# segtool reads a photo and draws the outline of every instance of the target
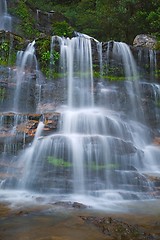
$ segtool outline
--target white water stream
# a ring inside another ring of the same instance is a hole
[[[25,51],[18,51],[17,53],[16,72],[15,78],[16,80],[16,87],[14,97],[13,107],[13,111],[18,112],[20,111],[21,100],[22,96],[27,96],[27,91],[30,91],[30,82],[32,85],[33,79],[33,74],[37,75],[38,69],[37,60],[35,55],[35,51],[34,44],[35,46],[35,41],[31,42],[33,43],[29,43]],[[22,90],[22,82],[23,84],[25,80],[27,82],[27,86],[26,88]],[[24,104],[22,105],[23,109],[25,108]],[[26,98],[24,102],[25,103],[27,104]],[[25,91],[25,94],[22,92]]]
[[[12,19],[10,15],[8,14],[7,5],[7,1],[5,0],[1,0],[0,3],[0,30],[11,31],[12,25]]]
[[[160,167],[159,160],[160,152],[159,148],[151,144],[151,134],[149,128],[146,126],[140,101],[139,76],[134,59],[128,46],[123,43],[113,43],[113,54],[119,58],[124,66],[125,78],[125,91],[129,96],[129,108],[130,115],[126,116],[122,111],[117,111],[112,108],[109,102],[105,102],[106,96],[112,89],[101,84],[99,85],[100,91],[100,98],[98,107],[96,104],[94,91],[92,50],[91,43],[92,39],[82,35],[71,39],[58,38],[60,49],[60,70],[67,87],[67,102],[57,110],[62,114],[59,123],[59,132],[43,137],[43,122],[39,124],[35,138],[31,146],[23,152],[19,157],[19,163],[23,168],[22,176],[19,180],[18,189],[32,191],[38,193],[44,192],[63,200],[69,199],[80,202],[81,201],[90,205],[97,206],[107,207],[117,202],[121,202],[131,200],[141,200],[152,199],[153,187],[146,174],[160,174]],[[20,63],[21,69],[17,84],[18,87],[23,78],[24,69],[31,52],[32,60],[36,63],[34,55],[34,43],[32,43]],[[99,44],[100,72],[103,63],[100,45]],[[54,41],[58,39],[53,36],[51,47],[54,47]],[[14,99],[17,106],[18,97]],[[17,88],[17,96],[19,95],[19,89]],[[114,99],[115,103],[119,99]]]
[[[150,133],[149,129],[144,125],[143,117],[139,118],[136,113],[142,113],[139,98],[140,98],[138,86],[138,74],[134,60],[128,46],[123,43],[114,43],[113,54],[122,59],[122,63],[127,67],[124,69],[127,82],[126,88],[129,93],[130,105],[134,113],[132,119],[128,118],[124,119],[116,111],[107,109],[102,106],[96,107],[94,96],[94,89],[92,65],[92,58],[91,39],[80,36],[70,39],[59,38],[60,48],[60,66],[67,82],[68,92],[67,105],[60,109],[61,113],[60,128],[59,132],[39,139],[33,142],[32,146],[22,155],[24,167],[24,173],[21,182],[24,188],[36,191],[42,191],[55,194],[73,196],[71,197],[93,198],[104,204],[104,202],[138,199],[148,199],[152,190],[152,185],[145,175],[149,172],[159,171],[159,166],[157,157],[160,152],[158,148],[149,145]],[[153,163],[153,168],[148,168],[149,161]],[[25,155],[29,159],[27,162]]]

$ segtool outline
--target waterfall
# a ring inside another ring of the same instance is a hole
[[[140,68],[141,66],[141,78],[143,78],[147,79],[151,82],[155,82],[157,81],[156,77],[157,71],[157,60],[156,51],[152,49],[144,48],[145,49],[141,48],[138,51],[138,64]]]
[[[7,7],[7,1],[5,0],[1,0],[0,3],[0,29],[3,30],[7,31],[11,31],[12,25],[12,19],[10,15],[8,14]]]
[[[1,154],[2,160],[7,161],[14,155],[16,155],[19,149],[22,148],[23,143],[24,142],[19,140],[22,139],[23,139],[23,133],[19,132],[19,134],[16,130],[16,127],[20,124],[21,124],[27,121],[27,116],[19,114],[7,113],[3,113],[5,114],[1,114],[0,119],[0,132],[2,137],[6,137],[4,139],[3,145],[1,147]]]
[[[76,107],[93,106],[94,102],[93,91],[93,77],[92,60],[91,43],[90,39],[86,39],[83,37],[76,37],[71,39],[67,38],[68,39],[62,38],[62,39],[60,47],[60,64],[63,71],[64,76],[66,76],[68,83],[68,105],[71,107]]]
[[[54,47],[54,41],[58,41],[60,48],[60,69],[67,87],[67,97],[66,104],[59,109],[61,116],[59,123],[59,132],[35,139],[30,147],[21,156],[24,168],[23,176],[20,180],[21,186],[35,191],[41,191],[58,194],[69,194],[73,196],[83,196],[92,197],[102,201],[109,201],[127,199],[145,199],[151,197],[152,186],[147,178],[145,174],[149,171],[147,163],[152,151],[154,166],[158,167],[157,156],[160,151],[155,147],[150,147],[151,134],[147,126],[145,126],[143,121],[138,122],[136,117],[125,117],[114,109],[104,107],[103,100],[97,107],[94,97],[93,91],[94,87],[93,80],[93,73],[91,39],[81,36],[70,39],[53,37],[51,47]],[[131,53],[127,45],[123,43],[115,43],[111,52],[123,60],[126,82],[133,84],[129,90],[130,105],[132,109],[136,107],[136,113],[141,111],[141,105],[135,100],[140,99],[138,84],[138,74],[135,62]],[[106,92],[110,90],[109,86],[105,86]],[[98,90],[102,93],[102,86]],[[100,94],[103,99],[106,95]],[[114,89],[116,95],[119,91]],[[125,91],[129,91],[127,86]],[[101,58],[100,65],[103,62]]]
[[[34,165],[33,159],[37,154],[38,153],[34,151],[38,149],[35,149],[36,144],[37,146],[37,142],[38,142],[44,127],[44,126],[43,122],[40,121],[38,125],[36,133],[31,147],[29,147],[23,156],[23,161],[21,161],[19,167],[23,167],[24,164],[25,166],[25,171],[22,177],[22,178],[19,183],[19,187],[21,188],[25,188],[27,183],[31,181],[32,182],[35,176],[35,174],[34,174],[31,176],[30,174],[33,169],[36,173],[36,169]],[[37,161],[36,164],[37,166]]]
[[[46,133],[45,128],[45,124],[48,116],[51,116],[48,108],[47,115],[43,114],[38,126],[36,130],[36,134],[32,143],[18,155],[16,160],[18,165],[22,172],[17,180],[17,189],[41,193],[45,193],[45,197],[50,194],[56,198],[73,199],[77,201],[81,199],[89,199],[92,203],[102,205],[106,207],[116,201],[153,199],[154,184],[150,181],[150,176],[159,175],[160,171],[159,157],[160,151],[158,147],[153,143],[153,133],[146,123],[146,116],[143,109],[142,103],[144,96],[142,92],[142,86],[144,83],[140,81],[138,68],[128,45],[120,42],[109,42],[106,51],[102,50],[102,44],[86,35],[81,34],[77,34],[77,36],[70,39],[56,36],[52,36],[50,54],[51,56],[49,68],[51,78],[54,67],[54,54],[55,46],[58,46],[60,56],[58,69],[61,77],[57,81],[63,81],[64,91],[64,101],[57,107],[56,111],[60,113],[57,130]],[[38,65],[35,53],[35,41],[29,44],[25,52],[21,51],[17,53],[16,87],[14,109],[18,112],[21,106],[18,102],[22,100],[23,94],[22,83],[32,79],[33,75],[37,71]],[[112,83],[102,78],[102,74],[109,73],[109,67],[115,67],[117,63],[121,67],[124,81]],[[93,40],[97,55],[98,67],[100,75],[100,81],[94,81],[93,72]],[[152,86],[154,93],[153,100],[159,102],[159,84]],[[1,116],[0,123],[4,125],[4,118]],[[40,95],[43,87],[43,83],[39,88]],[[42,99],[38,98],[38,105]],[[17,124],[17,118],[14,123]],[[156,86],[157,92],[154,91]],[[4,188],[4,181],[2,184]]]
[[[97,42],[97,48],[99,61],[99,65],[100,79],[104,78],[103,77],[103,62],[102,58],[103,52],[102,46],[102,42]]]
[[[23,111],[28,110],[28,106],[24,104],[27,104],[26,97],[27,99],[27,91],[29,97],[30,93],[31,90],[30,87],[31,86],[36,84],[33,82],[33,80],[37,75],[38,69],[37,60],[35,54],[35,49],[34,47],[35,41],[31,42],[33,43],[29,43],[25,51],[19,51],[17,52],[16,71],[16,77],[15,75],[16,83],[15,95],[14,97],[13,110],[17,112],[21,110]],[[27,85],[24,88],[22,92],[22,90],[23,84],[26,82]],[[21,103],[21,102],[23,98],[23,103]],[[25,92],[24,90],[25,88]]]
[[[120,42],[114,42],[113,47],[113,55],[121,59],[118,59],[121,61],[123,66],[126,83],[127,92],[129,93],[130,107],[131,105],[132,112],[129,114],[132,114],[134,119],[137,120],[140,118],[144,120],[143,114],[140,101],[139,81],[139,75],[135,61],[132,55],[131,51],[129,47],[126,43]],[[137,107],[138,105],[138,109]]]
[[[149,51],[149,56],[150,70],[150,77],[152,80],[152,81],[156,79],[156,76],[155,76],[157,69],[157,60],[156,51],[151,49]]]

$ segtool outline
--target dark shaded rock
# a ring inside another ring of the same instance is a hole
[[[79,209],[83,209],[87,208],[87,206],[83,204],[78,202],[74,202],[72,205],[73,208]]]
[[[82,209],[86,209],[87,207],[87,206],[81,203],[77,202],[73,202],[73,203],[69,201],[64,202],[62,201],[58,201],[60,202],[55,202],[53,205],[66,208]]]
[[[65,16],[60,13],[56,12],[52,10],[50,12],[46,12],[39,10],[37,10],[37,12],[34,11],[35,16],[36,14],[37,24],[36,26],[39,31],[44,33],[47,34],[51,34],[52,36],[53,32],[53,23],[55,22],[68,21],[68,20]]]
[[[138,152],[138,150],[133,144],[133,143],[126,141],[125,141],[122,139],[114,137],[107,137],[108,139],[109,144],[111,148],[112,149],[113,149],[116,154],[120,155],[133,154],[137,152]]]

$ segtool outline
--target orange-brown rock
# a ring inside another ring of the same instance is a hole
[[[160,137],[155,137],[153,143],[154,144],[156,145],[160,145]]]

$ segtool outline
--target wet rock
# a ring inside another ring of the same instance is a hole
[[[72,202],[68,201],[64,202],[65,201],[60,201],[56,202],[52,205],[60,207],[66,207],[64,208],[68,207],[67,208],[72,206]]]
[[[160,177],[156,176],[150,176],[146,175],[146,176],[154,185],[154,186],[158,188],[159,187],[160,189]]]
[[[73,202],[73,203],[69,201],[66,202],[60,201],[59,202],[55,202],[53,205],[66,208],[82,209],[87,209],[85,208],[89,207],[81,203],[77,202]]]
[[[138,150],[131,142],[129,142],[125,141],[119,138],[114,137],[112,138],[113,137],[108,137],[109,143],[112,149],[115,149],[113,150],[117,153],[116,154],[120,155],[133,154],[139,151]]]
[[[11,189],[17,188],[16,187],[18,183],[18,178],[14,176],[12,177],[6,178],[1,187],[3,188],[1,189],[5,188],[4,189],[8,188]]]
[[[109,217],[94,217],[90,216],[88,217],[84,216],[80,216],[86,223],[95,225],[102,233],[108,237],[111,237],[111,239],[122,240],[122,239],[125,240],[152,240],[156,239],[154,236],[154,235],[144,232],[137,226],[131,225],[125,222]]]
[[[83,209],[87,208],[87,206],[83,204],[78,202],[74,202],[72,205],[73,208],[79,209]]]
[[[9,44],[11,44],[11,49],[12,53],[18,51],[16,50],[21,50],[26,47],[27,43],[25,39],[19,35],[16,34],[8,31],[1,30],[0,33],[0,43],[5,41],[6,42]],[[1,51],[3,50],[1,47]],[[7,50],[10,51],[10,49]]]
[[[45,131],[57,131],[58,129],[58,124],[60,116],[60,113],[56,113],[57,112],[53,113],[46,113],[43,115],[44,119],[44,125],[45,123],[44,130]]]
[[[158,146],[160,146],[160,137],[155,137],[153,141],[153,145],[154,144]]]
[[[37,111],[42,113],[51,112],[55,111],[56,107],[55,104],[51,103],[39,103],[37,109]]]

